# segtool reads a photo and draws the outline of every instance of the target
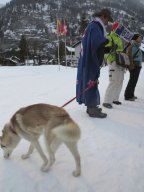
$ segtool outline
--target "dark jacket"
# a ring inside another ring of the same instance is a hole
[[[106,38],[104,36],[103,29],[100,23],[96,21],[92,21],[88,26],[83,37],[81,44],[80,59],[79,58],[77,77],[77,84],[76,88],[77,102],[80,104],[84,103],[87,106],[93,105],[91,106],[99,105],[100,103],[99,91],[98,90],[97,85],[93,87],[80,97],[79,96],[82,92],[88,85],[90,81],[96,80],[99,78],[100,74],[100,67],[103,61],[104,53],[104,43],[106,42]]]

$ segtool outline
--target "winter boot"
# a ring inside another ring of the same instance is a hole
[[[106,113],[102,113],[102,110],[100,108],[96,107],[88,107],[87,110],[87,112],[90,117],[99,118],[103,118],[107,117],[107,114]]]
[[[113,103],[117,105],[121,105],[122,103],[119,101],[113,101]]]
[[[114,107],[109,103],[103,103],[103,106],[107,108],[112,109]]]
[[[86,112],[89,113],[89,108],[91,111],[91,108],[96,108],[94,107],[87,107],[87,108]],[[97,106],[96,105],[97,110],[101,112],[102,110],[102,108],[100,108]]]

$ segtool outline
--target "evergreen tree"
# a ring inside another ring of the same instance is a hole
[[[20,58],[22,62],[24,62],[26,57],[28,57],[29,53],[27,41],[24,35],[23,36],[22,34],[21,39],[19,43],[20,53]]]
[[[80,26],[79,33],[82,35],[84,32],[88,24],[88,19],[87,21],[86,15],[84,12],[81,17]]]
[[[0,38],[1,40],[4,36],[4,34],[2,30],[0,28]]]
[[[59,46],[60,52],[59,51],[60,56],[60,60],[62,60],[65,56],[65,44],[62,40],[60,43],[60,48]]]
[[[65,43],[62,41],[60,41],[59,44],[59,51],[60,61],[62,61],[64,59],[65,55]],[[58,46],[55,51],[55,55],[57,59],[58,57]]]

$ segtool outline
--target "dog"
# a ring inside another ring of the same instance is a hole
[[[81,132],[79,126],[73,121],[69,115],[63,108],[47,104],[40,103],[38,104],[34,104],[20,109],[13,115],[8,123],[4,127],[2,131],[2,136],[0,136],[0,145],[4,152],[4,158],[9,158],[13,151],[20,141],[23,138],[29,141],[30,145],[27,153],[22,155],[22,159],[27,159],[32,153],[35,147],[38,152],[44,162],[41,168],[42,171],[48,171],[50,167],[51,167],[55,160],[55,153],[59,146],[63,143],[67,146],[71,153],[74,158],[76,164],[76,168],[73,172],[73,176],[78,176],[81,174],[81,170],[80,155],[78,149],[77,144],[80,138]],[[43,133],[49,157],[49,161],[43,151],[38,139]]]

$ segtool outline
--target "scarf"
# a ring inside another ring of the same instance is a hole
[[[96,17],[94,20],[100,23],[103,29],[104,33],[104,37],[106,37],[108,34],[106,30],[106,27],[102,21],[99,17]]]
[[[141,45],[141,43],[139,43],[134,40],[131,41],[132,46],[140,47]]]

